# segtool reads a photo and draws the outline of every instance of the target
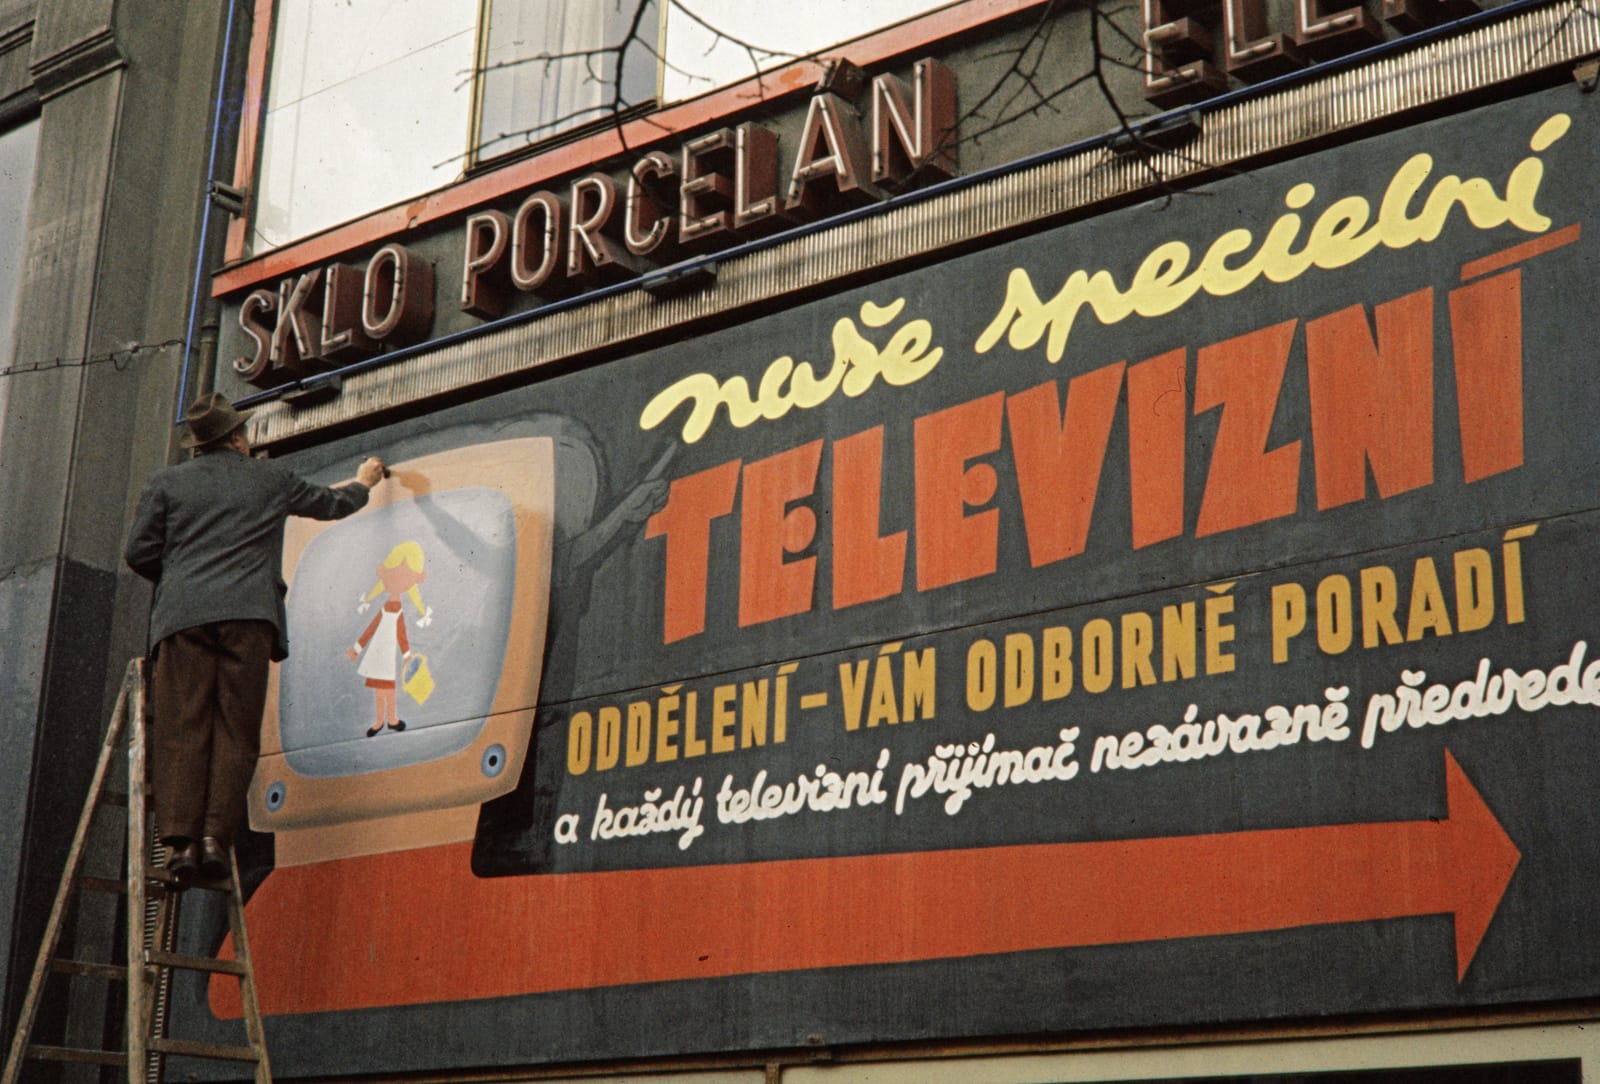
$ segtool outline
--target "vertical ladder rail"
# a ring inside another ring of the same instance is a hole
[[[246,1028],[248,1045],[258,1053],[255,1080],[256,1084],[272,1084],[263,1026],[255,983],[253,965],[243,913],[243,901],[235,850],[229,846],[229,873],[232,889],[228,902],[228,917],[234,944],[236,961],[243,967],[243,973],[239,978],[242,1013]]]
[[[144,724],[142,666],[136,694],[130,694],[132,723],[129,735],[129,785],[127,857],[128,867],[127,946],[128,989],[125,1030],[128,1084],[144,1084],[149,1057],[148,1036],[151,1017],[150,977],[145,968],[146,932],[145,928],[149,886],[146,868],[150,840],[147,813],[147,764],[146,729]]]
[[[156,894],[159,898],[158,903],[146,905],[145,937],[146,947],[169,954],[175,952],[177,931],[181,913],[182,893],[165,891]],[[146,1034],[155,1039],[166,1038],[171,999],[172,969],[158,969],[151,992],[150,1021]],[[166,1056],[152,1048],[148,1053],[145,1084],[162,1084]],[[160,844],[153,826],[145,848],[151,869],[163,869],[168,851]]]
[[[19,1084],[46,978],[60,941],[68,904],[82,870],[91,822],[100,802],[109,772],[109,767],[125,724],[130,700],[142,686],[142,660],[133,660],[125,674],[91,783],[90,791],[74,834],[64,872],[48,918],[35,969],[26,992],[16,1034],[13,1039],[0,1084]]]

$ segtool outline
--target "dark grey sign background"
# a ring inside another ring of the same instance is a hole
[[[912,528],[913,419],[944,407],[1186,347],[1191,390],[1197,349],[1286,319],[1300,319],[1268,446],[1302,440],[1299,510],[1292,516],[1198,540],[1193,536],[1217,415],[1189,418],[1185,535],[1138,551],[1130,547],[1126,413],[1118,407],[1086,552],[1042,569],[1029,566],[1008,446],[987,460],[999,470],[1000,572],[960,585],[901,596],[836,612],[828,604],[827,448],[818,481],[818,597],[809,613],[740,630],[735,623],[739,511],[714,523],[707,631],[669,646],[661,644],[662,543],[629,531],[581,567],[560,551],[535,753],[517,792],[484,808],[473,860],[480,874],[506,875],[1058,841],[1123,839],[1443,816],[1445,748],[1457,758],[1524,857],[1469,973],[1457,983],[1451,917],[1440,915],[1242,935],[670,983],[272,1020],[270,1030],[279,1072],[326,1074],[613,1058],[838,1043],[1209,1023],[1594,997],[1600,989],[1600,933],[1591,917],[1600,882],[1600,804],[1592,768],[1600,754],[1595,708],[1573,706],[1380,736],[1373,750],[1358,745],[1367,696],[1392,690],[1406,668],[1452,682],[1472,677],[1481,656],[1516,670],[1557,665],[1591,631],[1600,593],[1594,574],[1596,380],[1592,179],[1600,168],[1600,105],[1565,87],[1319,153],[862,287],[695,339],[312,449],[292,458],[307,473],[341,477],[369,449],[394,460],[495,438],[544,432],[597,451],[601,468],[592,516],[574,518],[569,542],[642,483],[677,431],[639,432],[638,413],[655,393],[690,371],[752,379],[782,353],[828,365],[833,321],[903,296],[906,318],[929,318],[945,357],[930,377],[737,430],[720,419],[703,441],[678,448],[666,478],[885,426],[883,533]],[[1541,122],[1559,110],[1573,114],[1574,129],[1548,152],[1538,206],[1558,228],[1581,222],[1583,238],[1523,265],[1524,466],[1468,485],[1461,478],[1446,292],[1460,284],[1460,265],[1529,239],[1513,227],[1476,230],[1456,211],[1441,239],[1222,299],[1200,296],[1171,316],[1104,327],[1080,313],[1062,363],[1050,366],[1042,348],[974,354],[972,344],[999,307],[1009,269],[1026,267],[1043,294],[1076,268],[1108,268],[1124,283],[1156,243],[1183,238],[1199,253],[1222,231],[1242,225],[1261,237],[1297,181],[1317,185],[1308,220],[1335,198],[1361,193],[1376,205],[1394,169],[1418,150],[1435,156],[1434,175],[1487,176],[1500,188]],[[556,814],[591,811],[600,790],[626,791],[767,770],[779,781],[829,758],[855,768],[887,746],[896,765],[926,758],[936,743],[997,737],[1008,748],[1046,742],[1061,725],[1081,726],[1082,777],[1070,784],[980,791],[952,818],[926,797],[899,819],[881,809],[793,818],[732,830],[715,824],[686,852],[669,836],[556,848],[550,838]],[[875,657],[880,643],[937,646],[939,687],[935,720],[847,734],[836,709],[792,718],[785,745],[580,778],[565,773],[566,724],[575,709],[655,695],[665,683],[705,689],[799,660],[807,691],[827,686],[839,660]],[[1435,290],[1435,482],[1408,493],[1317,512],[1302,322],[1358,303],[1370,307],[1429,286]],[[971,640],[1205,597],[1202,584],[1237,579],[1235,673],[973,715],[963,704],[964,653]],[[1539,524],[1524,543],[1527,622],[1325,658],[1302,636],[1288,665],[1270,664],[1266,601],[1270,585],[1389,563],[1406,586],[1416,557],[1433,556],[1450,596],[1449,555],[1464,546],[1496,550],[1506,527]],[[1094,736],[1178,722],[1191,701],[1205,717],[1315,700],[1329,684],[1351,687],[1351,740],[1123,773],[1087,773]],[[484,931],[485,952],[556,937],[552,931]],[[729,921],[760,924],[760,907],[730,906]]]

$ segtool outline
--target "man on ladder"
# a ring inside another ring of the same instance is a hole
[[[147,789],[144,660],[132,661],[107,732],[3,1069],[0,1084],[23,1084],[26,1064],[43,1061],[124,1066],[130,1083],[160,1080],[167,1055],[253,1063],[256,1084],[271,1084],[270,1072],[243,915],[243,898],[231,849],[257,756],[269,661],[287,656],[281,554],[284,523],[289,515],[339,519],[363,507],[386,471],[380,459],[366,458],[352,483],[330,488],[310,484],[277,465],[252,458],[244,425],[249,416],[213,393],[189,407],[184,445],[196,451],[193,460],[157,473],[142,496],[124,555],[131,568],[156,584],[152,623],[154,717]],[[52,974],[128,983],[125,1046],[115,1050],[35,1043],[32,1038],[47,978]],[[174,970],[231,976],[239,981],[247,1046],[167,1037],[164,1000]],[[127,966],[58,955],[71,910],[82,895],[108,892],[126,895]],[[187,955],[175,950],[179,891],[197,878],[223,898],[236,959]],[[96,812],[121,807],[126,810],[126,882],[87,874],[85,861]],[[152,790],[157,825],[169,850],[166,870],[154,866],[144,799]],[[127,743],[127,794],[110,790],[112,768],[124,737]]]
[[[314,486],[273,462],[251,458],[245,425],[250,413],[234,409],[220,393],[211,393],[188,407],[183,445],[195,451],[192,460],[157,472],[141,497],[123,555],[129,567],[155,584],[150,639],[154,668],[152,681],[151,778],[157,824],[170,851],[168,868],[182,880],[197,876],[214,881],[229,876],[231,837],[243,819],[247,790],[257,759],[269,661],[283,660],[288,652],[281,566],[284,523],[289,515],[338,520],[362,508],[385,472],[383,461],[371,456],[360,465],[355,482],[335,487]]]

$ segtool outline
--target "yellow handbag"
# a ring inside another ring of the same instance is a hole
[[[425,655],[413,654],[404,662],[402,687],[407,694],[420,705],[426,702],[436,687]]]

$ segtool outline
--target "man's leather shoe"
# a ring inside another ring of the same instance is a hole
[[[185,885],[192,881],[200,867],[200,848],[192,842],[171,845],[167,859],[166,868],[178,881],[180,886]]]
[[[223,880],[229,876],[230,867],[228,853],[215,837],[203,837],[201,842],[198,866],[201,876],[208,880],[214,881]]]

